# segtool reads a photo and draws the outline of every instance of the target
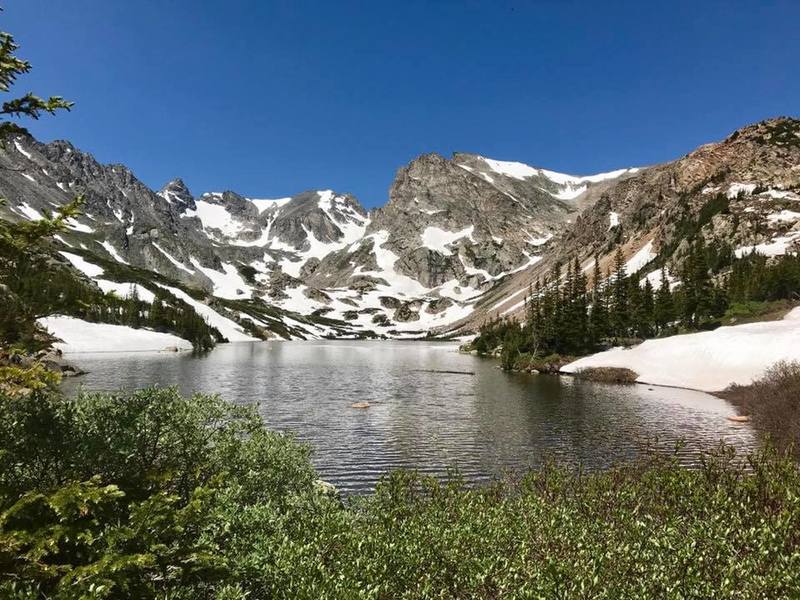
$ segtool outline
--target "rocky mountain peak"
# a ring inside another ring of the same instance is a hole
[[[171,203],[175,204],[179,213],[183,212],[187,209],[195,210],[196,207],[194,198],[184,181],[180,178],[175,178],[166,184],[157,194]]]
[[[496,160],[472,153],[423,154],[398,170],[386,205],[368,213],[355,197],[330,190],[311,190],[285,198],[249,198],[232,191],[212,192],[196,197],[179,177],[154,193],[122,165],[104,165],[64,141],[41,144],[29,136],[17,136],[0,150],[0,195],[9,201],[0,211],[9,218],[33,220],[81,193],[86,199],[83,215],[71,221],[59,240],[66,252],[82,253],[89,262],[95,256],[157,273],[223,298],[261,298],[284,309],[346,321],[363,330],[412,332],[444,327],[474,313],[475,319],[520,309],[521,292],[556,260],[578,259],[588,265],[596,254],[607,259],[619,243],[627,253],[642,253],[648,265],[657,254],[670,265],[680,258],[683,239],[696,233],[727,240],[737,253],[759,244],[771,251],[800,245],[800,121],[785,116],[744,127],[722,141],[705,145],[671,163],[586,176],[567,175],[518,162]],[[510,297],[507,307],[498,301]]]

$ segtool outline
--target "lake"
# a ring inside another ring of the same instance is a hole
[[[177,386],[184,392],[215,392],[235,404],[255,404],[267,424],[274,429],[293,432],[314,447],[313,461],[321,476],[347,494],[370,491],[383,473],[396,468],[411,468],[441,477],[455,467],[471,482],[483,482],[507,473],[520,473],[549,459],[594,470],[640,454],[645,443],[653,442],[664,451],[671,451],[678,439],[686,443],[679,452],[681,462],[695,464],[699,451],[715,446],[722,440],[745,452],[756,445],[751,427],[726,420],[736,411],[725,401],[701,392],[642,385],[619,386],[578,381],[573,378],[501,372],[495,361],[458,353],[455,344],[391,341],[295,341],[223,344],[202,357],[186,353],[72,354],[69,359],[90,373],[67,383],[69,392],[80,386],[88,390],[132,389],[152,385]],[[354,402],[369,402],[369,409],[352,408]],[[469,372],[474,374],[432,372],[428,370]]]

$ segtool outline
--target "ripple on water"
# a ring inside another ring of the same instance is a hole
[[[388,471],[404,467],[443,478],[453,466],[470,482],[485,482],[508,471],[518,473],[550,459],[594,470],[640,455],[645,444],[655,442],[662,451],[669,451],[679,439],[685,443],[676,456],[686,465],[696,464],[698,453],[723,441],[744,452],[754,447],[751,427],[726,420],[736,411],[725,401],[701,392],[639,385],[623,387],[576,381],[570,378],[502,373],[492,361],[456,353],[454,345],[416,342],[330,342],[229,343],[200,358],[186,354],[74,354],[73,361],[90,372],[80,382],[88,389],[131,389],[154,384],[179,386],[183,392],[214,392],[235,403],[254,404],[271,428],[295,432],[298,438],[313,445],[313,461],[321,476],[347,493],[365,493]],[[417,369],[469,371],[476,375],[422,372]],[[368,409],[351,409],[352,402],[369,402]]]

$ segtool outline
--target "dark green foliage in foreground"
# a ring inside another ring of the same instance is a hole
[[[378,598],[792,598],[800,596],[800,476],[796,464],[766,453],[753,458],[747,468],[739,467],[726,450],[706,458],[702,468],[687,471],[668,458],[653,458],[601,473],[582,474],[550,465],[518,481],[469,490],[456,479],[446,484],[400,471],[385,478],[374,495],[345,505],[317,490],[306,447],[267,430],[255,414],[211,397],[180,398],[175,391],[151,389],[125,396],[93,394],[67,400],[50,391],[0,399],[0,598]]]
[[[52,392],[0,398],[0,596],[48,598],[155,597],[169,591],[185,590],[187,598],[214,597],[211,591],[243,577],[233,559],[243,558],[235,536],[246,536],[248,526],[259,523],[267,541],[276,533],[272,524],[280,522],[298,500],[311,492],[314,474],[308,459],[308,449],[283,436],[267,431],[256,414],[204,395],[183,399],[174,390],[152,389],[126,396],[82,395],[71,402]]]

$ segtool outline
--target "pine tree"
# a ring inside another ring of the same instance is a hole
[[[654,322],[658,333],[664,332],[670,323],[676,319],[675,308],[666,269],[662,267],[661,274],[660,286],[656,293],[654,304]]]
[[[581,352],[586,350],[589,343],[588,318],[587,312],[588,308],[587,291],[587,281],[586,277],[582,271],[577,256],[574,260],[575,282],[575,312],[578,323],[576,327],[577,335],[576,351]]]
[[[41,247],[46,240],[63,229],[68,218],[76,215],[82,200],[77,198],[72,202],[59,208],[54,215],[46,214],[40,220],[12,223],[0,218],[0,345],[9,346],[14,344],[33,345],[37,328],[35,319],[50,314],[54,301],[45,302],[46,294],[51,293],[57,277]],[[9,120],[24,117],[37,119],[44,113],[53,113],[61,109],[69,109],[72,104],[56,96],[45,99],[28,93],[20,97],[4,99],[0,104],[0,125],[0,146],[7,144],[12,136],[27,131],[17,123]],[[0,93],[9,94],[18,76],[31,71],[31,64],[15,55],[18,46],[11,34],[0,31]],[[25,278],[26,274],[35,276],[39,283],[38,290],[34,289]],[[25,300],[19,293],[30,299]],[[57,300],[64,301],[66,296]]]
[[[652,337],[655,329],[654,320],[654,299],[653,288],[650,280],[646,278],[644,287],[642,289],[642,297],[640,311],[637,317],[638,329],[638,336],[644,338]]]
[[[622,337],[628,335],[629,324],[628,303],[628,279],[625,266],[625,262],[621,247],[617,247],[614,260],[614,273],[611,288],[612,301],[609,316],[611,333],[615,336]]]

